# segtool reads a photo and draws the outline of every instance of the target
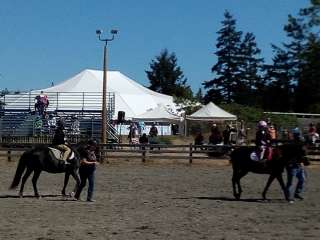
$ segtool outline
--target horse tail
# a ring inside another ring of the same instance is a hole
[[[20,181],[21,178],[24,171],[26,167],[26,160],[28,155],[26,151],[21,157],[18,164],[14,178],[11,185],[9,189],[14,189],[19,185]]]

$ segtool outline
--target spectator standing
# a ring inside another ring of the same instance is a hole
[[[134,141],[132,140],[136,138],[136,134],[137,128],[135,123],[131,123],[128,129],[129,129],[128,137],[129,141],[129,143],[131,143]]]
[[[157,138],[158,134],[158,130],[156,126],[155,127],[155,123],[153,123],[150,129],[149,134],[149,143],[152,144],[156,144],[158,143]],[[152,150],[153,148],[151,147],[150,149]]]
[[[199,131],[194,140],[194,144],[197,145],[203,145],[204,143],[204,136],[203,136],[201,131]],[[195,150],[197,150],[197,147],[195,147]],[[202,147],[201,149],[203,149]]]
[[[141,144],[148,144],[149,141],[147,136],[146,133],[143,133],[141,137],[140,135],[139,142]]]
[[[209,143],[214,145],[219,144],[222,142],[222,137],[220,131],[217,126],[218,125],[214,124],[213,125],[211,129],[211,135],[209,137]]]
[[[312,123],[310,123],[308,133],[308,138],[311,144],[315,144],[316,142],[319,138],[319,134],[317,133],[315,125]]]
[[[227,125],[225,130],[224,130],[222,134],[223,138],[223,144],[226,145],[230,145],[231,130],[231,126],[229,125]]]
[[[303,137],[300,129],[297,125],[296,127],[292,129],[292,132],[293,140],[297,142],[298,141],[304,140],[303,139]]]
[[[270,138],[271,144],[276,143],[277,139],[277,132],[275,127],[273,126],[275,125],[270,125],[268,128],[268,132],[270,136],[271,140]]]
[[[158,135],[158,130],[156,126],[155,127],[155,123],[153,123],[150,129],[149,134],[150,137],[157,137]]]
[[[35,97],[35,110],[38,112],[39,116],[44,117],[44,113],[45,113],[47,108],[49,105],[49,101],[47,95],[42,91],[41,90],[40,95],[39,95]]]

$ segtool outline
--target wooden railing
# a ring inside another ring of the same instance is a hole
[[[156,159],[179,160],[177,159],[188,160],[191,165],[194,159],[209,159],[216,160],[227,159],[230,152],[235,148],[240,146],[211,145],[195,145],[191,144],[181,145],[157,144],[106,144],[99,146],[101,156],[103,156],[102,162],[109,162],[110,159],[139,159],[143,162],[150,160]],[[0,146],[0,157],[6,157],[8,161],[11,161],[13,157],[18,157],[25,151],[35,146],[34,144],[17,144],[13,145],[4,145]],[[320,147],[310,147],[307,155],[315,161],[319,161],[320,151]],[[40,144],[44,146],[49,144]]]
[[[99,146],[101,156],[103,156],[102,162],[104,161],[108,162],[110,158],[111,159],[131,159],[129,158],[141,159],[143,163],[148,160],[155,159],[184,159],[189,160],[189,163],[192,163],[193,159],[221,159],[222,156],[227,154],[231,150],[230,146],[217,145],[213,146],[200,146],[191,144],[187,145],[179,145],[157,144],[105,144]],[[0,157],[6,157],[10,162],[13,157],[18,157],[25,151],[35,146],[34,144],[21,144],[18,143],[14,144],[5,144],[0,147]],[[37,145],[49,145],[44,143],[40,143]]]

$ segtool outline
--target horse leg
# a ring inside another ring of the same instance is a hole
[[[233,175],[232,179],[234,192],[234,197],[238,200],[239,200],[241,196],[242,190],[240,182],[240,179],[245,176],[248,172],[246,171],[237,171],[239,172],[234,172]],[[237,189],[238,187],[238,191],[237,193]]]
[[[284,182],[282,174],[280,174],[276,177],[283,191],[285,198],[288,202],[289,199],[289,196]]]
[[[75,179],[76,183],[74,190],[74,193],[76,193],[80,185],[81,181],[78,173],[76,172],[78,171],[72,171],[71,174],[74,179]]]
[[[240,193],[238,193],[237,188],[237,183],[239,180],[239,178],[237,172],[234,171],[233,174],[232,179],[233,193],[234,197],[238,200],[240,199]]]
[[[40,198],[39,191],[38,193],[37,186],[37,181],[41,173],[41,171],[37,170],[33,172],[35,173],[34,174],[32,180],[33,187],[34,191],[35,197]]]
[[[27,169],[22,179],[21,185],[20,187],[19,196],[22,197],[23,197],[23,191],[25,183],[28,178],[33,171],[32,169],[28,168]]]
[[[275,178],[275,177],[274,175],[270,175],[268,179],[267,183],[262,194],[263,201],[264,200],[266,200],[266,194],[271,184]]]
[[[61,192],[63,196],[66,196],[66,189],[69,179],[70,174],[71,173],[67,172],[66,171],[64,181],[64,185],[62,191]]]

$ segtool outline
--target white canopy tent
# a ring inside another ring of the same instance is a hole
[[[233,121],[237,120],[237,116],[234,115],[227,112],[213,103],[211,102],[208,103],[208,104],[204,106],[200,109],[194,113],[186,117],[187,120],[202,121]]]
[[[78,74],[54,86],[47,88],[33,91],[14,96],[11,102],[6,105],[6,108],[11,109],[17,108],[30,107],[30,102],[26,101],[27,97],[36,95],[41,91],[48,95],[50,103],[48,109],[49,110],[55,110],[58,106],[60,110],[101,110],[102,100],[103,71],[86,69]],[[173,101],[173,97],[155,92],[141,85],[118,71],[108,71],[107,76],[107,92],[114,93],[115,97],[115,114],[119,111],[124,111],[127,120],[144,113],[149,109],[154,108],[161,104],[175,111],[176,107]],[[116,114],[112,117],[116,119]]]
[[[172,122],[176,123],[181,121],[181,118],[177,115],[171,112],[164,106],[160,104],[156,108],[148,110],[148,111],[144,113],[133,118],[133,122],[134,121],[140,122],[138,121],[145,122],[165,122],[169,123]]]

